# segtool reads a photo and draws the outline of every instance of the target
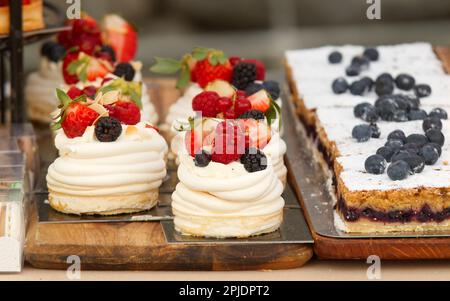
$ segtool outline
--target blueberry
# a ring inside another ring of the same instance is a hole
[[[420,173],[424,170],[425,164],[425,163],[424,159],[420,156],[416,154],[409,154],[411,155],[404,160],[404,161],[408,163],[413,174],[414,173]]]
[[[335,94],[340,94],[344,93],[348,90],[349,86],[345,78],[341,77],[336,79],[335,79],[332,84],[332,89]]]
[[[354,116],[357,118],[361,118],[364,113],[369,107],[373,107],[374,106],[367,102],[365,102],[357,104],[354,108]]]
[[[374,82],[370,77],[366,76],[360,79],[362,80],[359,80],[363,82],[366,84],[366,88],[369,93],[372,89],[374,84]]]
[[[406,90],[406,91],[410,90],[414,87],[415,83],[415,79],[411,76],[407,74],[400,74],[396,77],[395,81],[397,88],[398,88],[402,90]]]
[[[387,170],[387,173],[390,179],[394,181],[398,181],[406,179],[411,172],[409,164],[406,162],[401,160],[390,164]]]
[[[394,113],[398,110],[398,106],[396,102],[389,96],[382,96],[375,102],[375,106],[377,110],[377,112],[381,119],[387,121],[392,121],[394,117]]]
[[[381,134],[381,132],[377,124],[375,123],[371,123],[370,126],[372,131],[372,135],[371,138],[375,138],[376,139],[380,138]]]
[[[270,80],[271,81],[265,81],[263,84],[264,89],[267,91],[268,91],[274,101],[280,97],[281,90],[278,82]]]
[[[194,162],[197,167],[204,167],[208,166],[211,161],[211,155],[208,153],[202,150],[202,152],[198,154],[195,155]]]
[[[50,54],[51,49],[57,44],[56,42],[52,41],[48,41],[43,44],[42,44],[41,48],[41,52],[40,52],[42,56],[44,56],[48,58]]]
[[[391,148],[392,149],[396,152],[402,149],[402,148],[404,144],[401,140],[390,140],[385,143],[385,147]]]
[[[418,154],[420,150],[420,146],[415,143],[407,143],[403,145],[402,150],[408,151],[411,154]]]
[[[426,97],[427,97],[432,94],[431,93],[432,91],[430,86],[426,84],[419,84],[414,87],[414,91],[416,96],[421,98]]]
[[[372,130],[370,126],[366,124],[361,124],[363,125],[358,125],[353,128],[352,133],[352,137],[356,139],[359,142],[365,142],[369,140],[371,138],[372,134]]]
[[[429,142],[437,144],[441,146],[443,146],[445,141],[445,137],[441,131],[436,129],[428,129],[425,134],[429,141]]]
[[[398,140],[403,142],[403,144],[406,143],[406,137],[405,133],[401,130],[395,130],[389,134],[387,138],[388,141],[393,140]]]
[[[409,120],[408,117],[407,112],[402,110],[396,110],[393,115],[392,118],[393,121],[398,122],[405,122]]]
[[[352,95],[362,95],[365,93],[366,89],[366,83],[360,80],[356,81],[354,81],[350,86],[350,91]]]
[[[430,129],[433,129],[442,130],[443,125],[440,119],[439,118],[431,117],[427,117],[423,122],[422,127],[424,131],[425,132]]]
[[[435,143],[427,143],[429,144],[425,144],[433,147],[437,150],[439,157],[442,155],[442,147],[439,145]]]
[[[406,161],[407,158],[411,156],[410,152],[409,152],[405,150],[399,150],[392,156],[391,161],[392,162],[396,162],[401,160]]]
[[[351,65],[355,65],[359,67],[360,67],[361,70],[364,70],[368,68],[370,63],[369,59],[367,57],[363,56],[357,56],[353,58],[351,62]]]
[[[375,48],[366,48],[363,53],[363,55],[369,59],[371,61],[377,61],[379,58],[379,53],[377,49]]]
[[[376,78],[376,83],[385,83],[394,84],[394,79],[392,75],[388,73],[383,73]]]
[[[252,82],[254,83],[250,83],[245,90],[246,95],[250,96],[258,92],[263,89],[264,89],[263,85],[258,83]]]
[[[421,120],[425,120],[423,119],[427,118],[427,114],[425,110],[420,109],[418,110],[412,110],[408,112],[408,118],[410,121]]]
[[[341,53],[338,51],[334,51],[329,54],[328,59],[329,63],[333,64],[337,64],[341,62],[343,57]]]
[[[377,150],[376,154],[379,155],[383,156],[384,158],[387,162],[391,162],[391,159],[392,157],[395,153],[396,152],[395,149],[385,146],[383,146]]]
[[[379,116],[375,107],[371,106],[372,107],[367,107],[363,114],[362,113],[361,119],[367,122],[372,123],[377,122],[379,118]]]
[[[448,118],[447,112],[444,109],[440,108],[434,108],[429,114],[430,117],[433,117],[438,118],[442,120],[447,120]]]
[[[421,147],[429,142],[427,136],[420,134],[412,134],[408,136],[407,135],[406,142],[409,143],[414,143]]]
[[[432,165],[434,164],[438,161],[439,157],[439,153],[437,149],[433,145],[427,144],[422,147],[420,151],[420,154],[424,160],[426,165]]]
[[[375,85],[375,91],[378,96],[389,95],[394,91],[394,86],[392,83],[384,82],[376,82]]]
[[[66,53],[66,48],[63,46],[59,44],[55,44],[50,50],[50,52],[48,58],[53,62],[58,62],[62,60]]]
[[[410,110],[418,110],[420,107],[420,99],[414,96],[410,95],[403,95],[404,98],[408,104]]]
[[[408,111],[411,109],[411,105],[407,98],[405,95],[399,94],[395,94],[391,97],[395,104],[396,104],[398,109],[404,111]]]
[[[365,168],[368,173],[378,175],[383,174],[386,168],[387,164],[387,163],[384,157],[380,155],[373,155],[369,157],[368,157],[365,162]]]
[[[361,71],[361,67],[357,65],[350,65],[350,66],[346,68],[346,75],[349,76],[357,76],[359,75]]]

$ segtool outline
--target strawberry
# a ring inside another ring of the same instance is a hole
[[[218,124],[215,133],[215,137],[213,145],[212,156],[212,161],[224,164],[228,164],[239,159],[245,151],[245,136],[240,127],[228,121],[225,121]]]
[[[101,46],[101,33],[98,25],[96,21],[91,17],[83,12],[81,19],[70,20],[66,21],[66,25],[70,26],[72,29],[59,33],[58,38],[58,42],[68,49],[71,48],[76,47],[78,51],[84,52],[90,55],[92,55],[97,48]]]
[[[81,81],[81,82],[94,81],[98,78],[104,78],[107,74],[111,72],[112,67],[108,62],[88,55],[82,52],[77,54],[78,58],[75,54],[67,55],[68,58],[64,60],[63,69],[64,76],[66,83],[71,84]]]
[[[121,123],[129,125],[135,125],[140,122],[141,118],[141,113],[139,107],[135,103],[126,101],[119,101],[111,105],[106,105],[105,107],[109,112],[109,116],[118,119]]]
[[[219,79],[230,82],[232,75],[232,66],[228,61],[223,64],[217,64],[215,65],[211,63],[209,59],[204,59],[204,60],[197,62],[196,66],[192,72],[198,83],[203,89],[211,82],[215,80]]]
[[[63,61],[63,76],[66,83],[67,84],[71,85],[72,84],[76,84],[78,81],[78,76],[75,74],[70,74],[68,70],[68,68],[70,64],[78,59],[79,53],[77,52],[70,52],[68,53],[67,53]]]
[[[261,90],[256,93],[248,97],[248,99],[251,103],[252,109],[257,110],[258,110],[264,113],[269,109],[271,104],[271,100],[269,95],[265,90]]]
[[[137,35],[136,31],[131,24],[125,21],[122,17],[113,14],[105,16],[102,26],[103,28],[103,40],[104,44],[110,45],[115,51],[118,62],[127,62],[132,61],[135,57],[138,47],[138,42]]]
[[[264,81],[266,72],[264,63],[262,61],[254,59],[245,59],[241,62],[252,63],[256,65],[256,80],[263,81]]]
[[[200,153],[202,146],[202,133],[198,131],[194,130],[191,130],[185,133],[185,145],[188,152],[191,156],[195,156],[196,154]]]
[[[240,127],[245,134],[246,140],[246,148],[253,147],[251,148],[262,149],[267,145],[271,138],[271,131],[269,126],[264,122],[253,119],[239,119],[238,123]]]

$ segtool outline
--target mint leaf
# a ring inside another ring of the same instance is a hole
[[[156,59],[155,57],[156,62],[150,69],[152,72],[160,74],[172,74],[177,72],[178,71],[182,68],[182,63],[176,60],[172,59],[168,59],[156,57]]]

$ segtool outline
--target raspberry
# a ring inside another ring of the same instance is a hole
[[[135,125],[140,122],[141,116],[140,109],[135,103],[131,102],[122,101],[118,101],[113,105],[109,105],[105,106],[109,112],[109,116],[118,119],[121,123],[129,125]]]
[[[83,91],[74,86],[73,86],[68,90],[67,94],[72,100],[76,99],[76,98],[81,96],[82,94],[83,96]]]
[[[97,88],[94,86],[88,86],[84,88],[82,92],[83,92],[83,94],[90,98],[94,98],[97,92]]]
[[[233,106],[233,102],[230,98],[226,97],[222,97],[218,99],[217,103],[217,107],[220,113],[221,112],[225,112]]]
[[[253,108],[250,102],[247,98],[238,98],[235,103],[235,114],[236,116],[240,116]]]
[[[225,119],[235,119],[236,117],[235,110],[232,108],[231,108],[225,112],[224,115]]]
[[[242,59],[242,58],[237,56],[233,56],[229,58],[229,60],[230,64],[234,67],[236,65],[243,60]]]
[[[97,122],[95,126],[95,134],[97,138],[100,142],[113,142],[117,140],[121,134],[122,132],[122,127],[120,123],[117,119],[110,117],[101,117]]]
[[[202,112],[202,116],[205,117],[216,117],[216,116],[219,112],[218,103],[218,99],[219,101],[220,97],[216,92],[210,91],[206,91],[201,93],[194,97],[192,104],[192,107],[194,111],[198,112]]]
[[[245,150],[245,136],[240,127],[229,122],[224,121],[219,124],[216,129],[216,134],[213,145],[212,157],[212,161],[224,164],[228,164],[239,159]]]

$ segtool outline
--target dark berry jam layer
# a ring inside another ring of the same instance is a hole
[[[412,210],[400,211],[402,210],[384,212],[375,210],[368,208],[364,209],[360,209],[348,207],[342,199],[340,199],[337,204],[337,210],[342,213],[342,215],[347,222],[355,222],[362,218],[378,222],[394,223],[395,222],[406,223],[414,221],[423,223],[430,222],[442,222],[445,220],[450,219],[450,207],[440,212],[436,212],[432,211],[429,205],[424,205],[420,211]]]

